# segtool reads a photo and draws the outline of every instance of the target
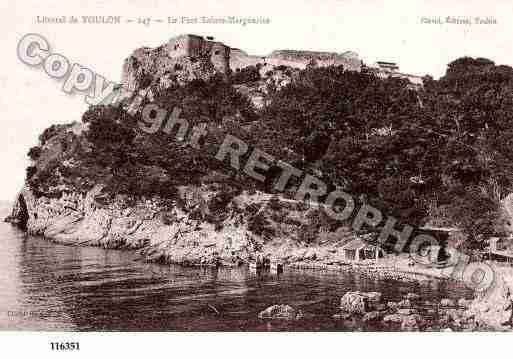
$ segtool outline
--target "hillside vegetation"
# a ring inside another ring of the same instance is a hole
[[[92,107],[83,115],[82,124],[53,126],[40,135],[40,144],[28,152],[34,162],[27,170],[27,182],[37,196],[58,197],[64,192],[85,192],[98,183],[105,185],[108,201],[120,196],[129,201],[141,198],[156,198],[173,203],[178,186],[211,183],[219,186],[217,214],[242,190],[272,192],[273,167],[262,184],[216,160],[213,156],[228,133],[306,172],[320,177],[332,188],[338,186],[383,210],[412,224],[432,224],[462,227],[469,236],[469,245],[477,247],[484,236],[502,232],[499,201],[512,190],[513,155],[510,144],[513,138],[513,68],[497,65],[486,59],[461,58],[449,64],[445,75],[437,81],[426,76],[423,89],[413,89],[407,81],[393,78],[379,79],[370,74],[346,71],[342,67],[310,68],[290,71],[291,81],[280,87],[251,70],[233,74],[229,79],[215,76],[207,80],[194,80],[182,86],[175,86],[155,93],[154,103],[170,111],[175,107],[182,108],[182,116],[192,125],[202,122],[208,122],[208,133],[199,150],[176,140],[174,133],[145,134],[137,125],[141,114],[131,115],[121,107],[107,106]],[[241,85],[251,88],[266,85],[264,106],[256,109],[251,100],[235,88]],[[291,193],[299,181],[289,183],[285,196]]]

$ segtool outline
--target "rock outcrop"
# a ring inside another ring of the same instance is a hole
[[[258,317],[261,319],[272,319],[293,320],[297,320],[303,318],[303,314],[301,310],[296,309],[289,305],[282,304],[276,305],[271,306],[259,313]]]
[[[513,281],[511,281],[511,268],[502,268],[494,267],[495,278],[491,287],[481,293],[477,293],[476,298],[470,303],[465,303],[469,308],[469,312],[473,314],[477,323],[485,327],[498,330],[511,329],[513,322]]]
[[[381,293],[375,292],[348,292],[341,298],[340,305],[341,310],[348,313],[357,314],[364,314],[371,310],[376,309],[376,305],[381,302]]]
[[[304,228],[310,224],[308,219],[316,209],[305,207],[303,203],[286,202],[261,193],[249,194],[245,192],[233,198],[222,214],[213,214],[210,208],[216,194],[210,189],[184,186],[180,187],[174,206],[164,206],[156,199],[148,199],[129,204],[118,198],[105,203],[102,185],[97,185],[85,194],[63,192],[60,198],[35,197],[29,188],[25,187],[18,196],[9,221],[19,223],[23,221],[28,233],[42,236],[60,243],[118,248],[138,249],[145,260],[188,265],[217,265],[234,266],[249,262],[259,255],[283,263],[333,262],[342,261],[343,253],[338,247],[340,240],[334,233],[330,238],[322,235],[323,245],[318,244],[318,240],[304,239]],[[281,218],[283,222],[276,222],[275,218]]]
[[[361,327],[380,328],[387,330],[414,331],[438,331],[448,329],[459,331],[469,331],[484,328],[489,328],[488,324],[479,321],[473,312],[464,307],[456,305],[453,300],[443,299],[439,302],[423,301],[418,294],[410,293],[403,297],[400,301],[394,302],[389,301],[386,306],[381,293],[373,292],[347,292],[341,299],[340,312],[333,315],[334,319],[348,321],[356,321]],[[457,301],[468,306],[468,299],[461,298]]]

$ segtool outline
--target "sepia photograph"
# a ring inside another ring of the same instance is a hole
[[[6,0],[0,6],[2,35],[0,156],[3,172],[0,183],[0,346],[23,343],[6,358],[23,349],[45,357],[60,352],[91,357],[93,342],[113,335],[129,356],[144,345],[143,336],[154,333],[155,348],[177,345],[174,355],[215,356],[221,347],[237,340],[239,356],[285,356],[270,342],[282,340],[295,350],[319,340],[320,358],[342,354],[323,341],[355,347],[343,355],[365,357],[391,339],[417,341],[436,350],[438,340],[472,352],[472,345],[486,346],[487,338],[502,338],[513,330],[513,151],[513,51],[512,4],[507,1],[391,1],[377,0],[228,1],[16,1]],[[94,353],[109,353],[96,344]]]

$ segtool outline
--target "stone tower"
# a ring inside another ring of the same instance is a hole
[[[197,35],[185,34],[177,37],[171,38],[167,44],[168,57],[175,58],[187,56],[200,56],[203,46],[204,41],[202,37]]]
[[[167,53],[170,58],[191,57],[205,57],[210,59],[216,71],[224,74],[229,70],[230,48],[222,43],[213,41],[211,37],[205,38],[195,35],[188,34],[175,37],[170,39],[166,46],[167,48]]]
[[[230,63],[230,48],[222,43],[220,42],[210,42],[210,59],[216,71],[224,74],[227,73],[230,68],[229,61]]]

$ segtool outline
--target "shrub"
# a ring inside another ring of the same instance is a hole
[[[233,73],[231,79],[234,84],[244,84],[258,81],[261,77],[259,71],[257,67],[251,65],[240,70]]]
[[[31,148],[30,149],[27,155],[28,155],[29,158],[34,161],[38,159],[40,157],[41,153],[41,147],[37,146]]]
[[[275,230],[271,227],[271,223],[268,220],[264,215],[264,214],[260,212],[249,219],[248,224],[248,229],[255,234],[267,238],[269,238],[275,235]]]
[[[278,71],[283,71],[287,70],[287,66],[285,65],[277,65],[279,66],[275,66],[274,69]]]
[[[28,166],[26,169],[26,179],[29,180],[36,174],[37,170],[38,169],[34,166]]]
[[[209,202],[209,209],[211,213],[215,214],[219,214],[223,213],[226,209],[227,206],[233,198],[233,193],[225,191],[219,191]]]
[[[44,146],[49,139],[56,135],[59,131],[61,129],[65,126],[61,125],[51,125],[50,127],[45,129],[41,135],[39,137],[39,141],[41,146]]]

